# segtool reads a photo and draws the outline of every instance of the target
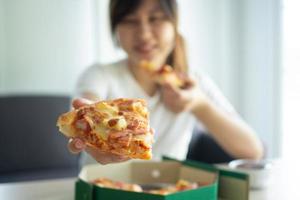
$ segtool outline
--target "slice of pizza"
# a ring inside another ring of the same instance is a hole
[[[160,67],[158,67],[152,63],[144,60],[140,62],[140,66],[148,71],[154,77],[156,81],[160,84],[168,83],[176,87],[180,87],[178,88],[184,87],[185,83],[184,79],[180,75],[180,74],[175,71],[170,65],[164,65]]]
[[[110,188],[115,189],[123,190],[137,192],[141,192],[143,191],[141,186],[137,184],[132,184],[119,181],[114,181],[110,179],[104,178],[99,178],[94,180],[90,183],[92,183],[100,187]]]
[[[131,158],[136,158],[148,160],[152,157],[153,130],[149,127],[149,114],[146,106],[146,102],[142,99],[128,99],[123,98],[119,99],[104,101],[100,101],[93,104],[84,106],[80,108],[63,114],[58,118],[57,125],[61,133],[70,138],[79,138],[86,142],[86,144],[97,148],[102,151],[124,156]]]
[[[191,182],[181,179],[177,181],[176,185],[167,187],[164,187],[160,189],[152,190],[147,191],[148,193],[164,195],[172,194],[173,193],[188,190],[195,189],[199,187],[199,185],[198,184],[194,182]]]

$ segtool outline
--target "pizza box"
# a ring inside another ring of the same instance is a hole
[[[88,165],[82,168],[75,186],[75,200],[114,200],[118,199],[127,200],[197,200],[201,199],[206,200],[215,200],[219,199],[240,200],[247,200],[248,198],[249,183],[247,174],[237,173],[219,169],[211,165],[192,161],[179,161],[171,159],[161,161],[132,161],[123,163],[104,165]],[[179,192],[167,195],[162,195],[138,192],[133,192],[99,187],[89,182],[100,177],[107,178],[117,181],[122,181],[128,183],[135,183],[143,185],[161,183],[176,183],[177,180],[182,179],[190,181],[203,183],[205,185],[196,189]]]

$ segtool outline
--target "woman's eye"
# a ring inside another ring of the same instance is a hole
[[[154,15],[149,17],[149,21],[152,23],[161,22],[165,20],[166,18],[167,17],[163,14],[156,14],[158,15]]]
[[[165,20],[165,16],[161,15],[157,15],[159,16],[151,16],[149,19],[150,22],[160,22],[164,20]]]

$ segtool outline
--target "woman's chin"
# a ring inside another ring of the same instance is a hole
[[[157,62],[154,60],[156,60],[154,55],[150,55],[146,54],[148,55],[143,54],[139,56],[139,60],[145,60],[149,62]]]
[[[154,66],[160,67],[160,66],[164,64],[162,60],[161,62],[160,56],[156,54],[139,54],[131,57],[134,58],[132,61],[134,60],[135,63],[139,65],[143,63],[145,64],[145,62]]]

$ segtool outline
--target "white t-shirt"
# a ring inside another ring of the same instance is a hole
[[[155,95],[151,97],[144,91],[130,72],[125,60],[123,60],[118,62],[103,66],[96,64],[87,69],[81,76],[78,82],[76,90],[76,95],[79,96],[86,92],[91,92],[100,97],[100,99],[131,98],[142,98],[146,100],[150,114],[150,125],[155,131],[154,137],[155,141],[153,145],[153,159],[159,159],[164,155],[179,159],[185,159],[188,150],[188,146],[192,135],[192,131],[197,121],[191,113],[187,112],[176,114],[166,108],[160,99],[160,94],[158,90]],[[236,114],[233,108],[211,80],[206,76],[200,76],[194,73],[190,73],[198,83],[203,92],[218,106],[225,111],[231,114],[237,115]],[[200,121],[198,126],[205,131],[205,127]]]

